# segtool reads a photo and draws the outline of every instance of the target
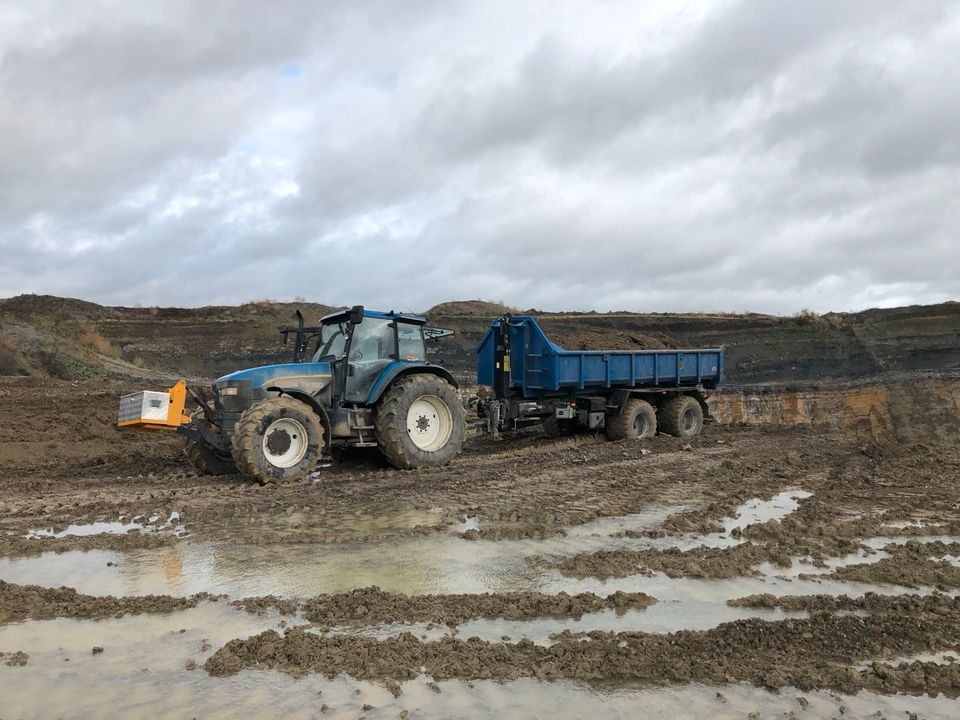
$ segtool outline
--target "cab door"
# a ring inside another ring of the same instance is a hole
[[[385,368],[398,358],[397,340],[397,324],[394,320],[386,318],[364,317],[362,322],[353,326],[346,362],[346,377],[344,402],[365,404],[373,386]]]

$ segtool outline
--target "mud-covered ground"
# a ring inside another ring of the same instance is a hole
[[[418,678],[466,693],[474,682],[590,682],[616,693],[701,684],[726,697],[743,683],[761,689],[835,693],[834,713],[861,690],[870,698],[912,696],[905,708],[936,717],[943,707],[922,703],[960,695],[960,605],[960,446],[932,439],[906,443],[809,428],[707,427],[700,439],[612,443],[591,435],[549,441],[530,434],[498,442],[476,441],[449,467],[417,471],[389,469],[375,452],[353,453],[297,485],[262,487],[235,477],[198,477],[182,463],[175,435],[120,434],[109,427],[122,386],[22,379],[0,380],[0,687],[14,688],[16,673],[48,672],[56,650],[43,633],[70,622],[94,629],[105,623],[180,623],[199,616],[195,646],[171,649],[178,668],[206,678],[196,692],[214,693],[239,673],[255,684],[273,677],[351,678],[389,689],[390,702],[404,703]],[[490,716],[523,714],[491,688],[480,701]],[[44,716],[23,697],[17,716]],[[91,666],[92,682],[124,682]],[[184,705],[203,717],[203,706],[191,694]],[[174,672],[163,683],[188,682]]]

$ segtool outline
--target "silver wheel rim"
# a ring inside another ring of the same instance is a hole
[[[439,450],[445,446],[451,437],[453,428],[453,419],[450,410],[442,399],[433,395],[423,395],[412,402],[408,410],[406,421],[408,434],[415,446],[421,450],[429,452]]]
[[[262,448],[264,456],[269,463],[275,467],[285,469],[296,465],[301,462],[306,454],[309,443],[306,429],[299,421],[292,418],[281,418],[271,423],[263,434],[262,443]]]
[[[691,432],[697,428],[697,418],[696,413],[692,408],[688,408],[683,414],[681,420],[684,431]]]
[[[633,422],[634,430],[638,438],[642,437],[646,434],[648,427],[648,421],[646,415],[641,412],[636,415]]]

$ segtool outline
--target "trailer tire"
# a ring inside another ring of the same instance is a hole
[[[696,398],[688,396],[675,396],[661,403],[658,408],[657,415],[661,431],[679,438],[691,438],[697,436],[701,432],[703,424],[703,410]]]
[[[566,433],[566,429],[559,419],[554,416],[548,416],[542,420],[541,425],[543,436],[548,439],[555,439],[560,437]]]
[[[417,467],[443,465],[451,461],[460,451],[465,432],[464,412],[456,391],[444,378],[430,373],[418,373],[400,376],[386,391],[377,408],[375,420],[375,428],[381,452],[392,465],[401,469],[412,469]]]
[[[183,453],[191,465],[199,475],[221,476],[235,474],[237,469],[233,459],[229,453],[219,451],[202,439],[195,441],[189,438],[184,438]],[[201,422],[206,422],[205,415],[201,410],[197,409],[190,414],[192,425]]]
[[[235,425],[232,440],[232,454],[239,472],[264,484],[279,482],[293,482],[304,478],[314,469],[321,458],[325,447],[323,426],[313,409],[301,401],[282,396],[262,400],[247,408]]]
[[[605,433],[610,440],[617,441],[627,439],[649,439],[655,437],[657,430],[657,414],[652,406],[647,401],[636,398],[630,398],[619,413],[607,416],[605,424]]]

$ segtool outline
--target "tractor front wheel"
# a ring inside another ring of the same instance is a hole
[[[199,475],[210,475],[215,476],[235,474],[237,469],[232,457],[229,453],[218,450],[201,438],[195,441],[189,438],[184,438],[183,454]],[[198,408],[190,415],[192,424],[206,423],[205,414]]]
[[[264,399],[245,410],[235,425],[232,441],[232,455],[239,471],[263,484],[298,481],[314,470],[322,456],[325,445],[323,425],[312,409],[304,403],[289,397]]]
[[[455,389],[441,377],[426,373],[401,376],[385,393],[377,409],[375,427],[380,450],[391,464],[403,470],[423,466],[446,464],[459,453],[465,432],[464,412]]]

